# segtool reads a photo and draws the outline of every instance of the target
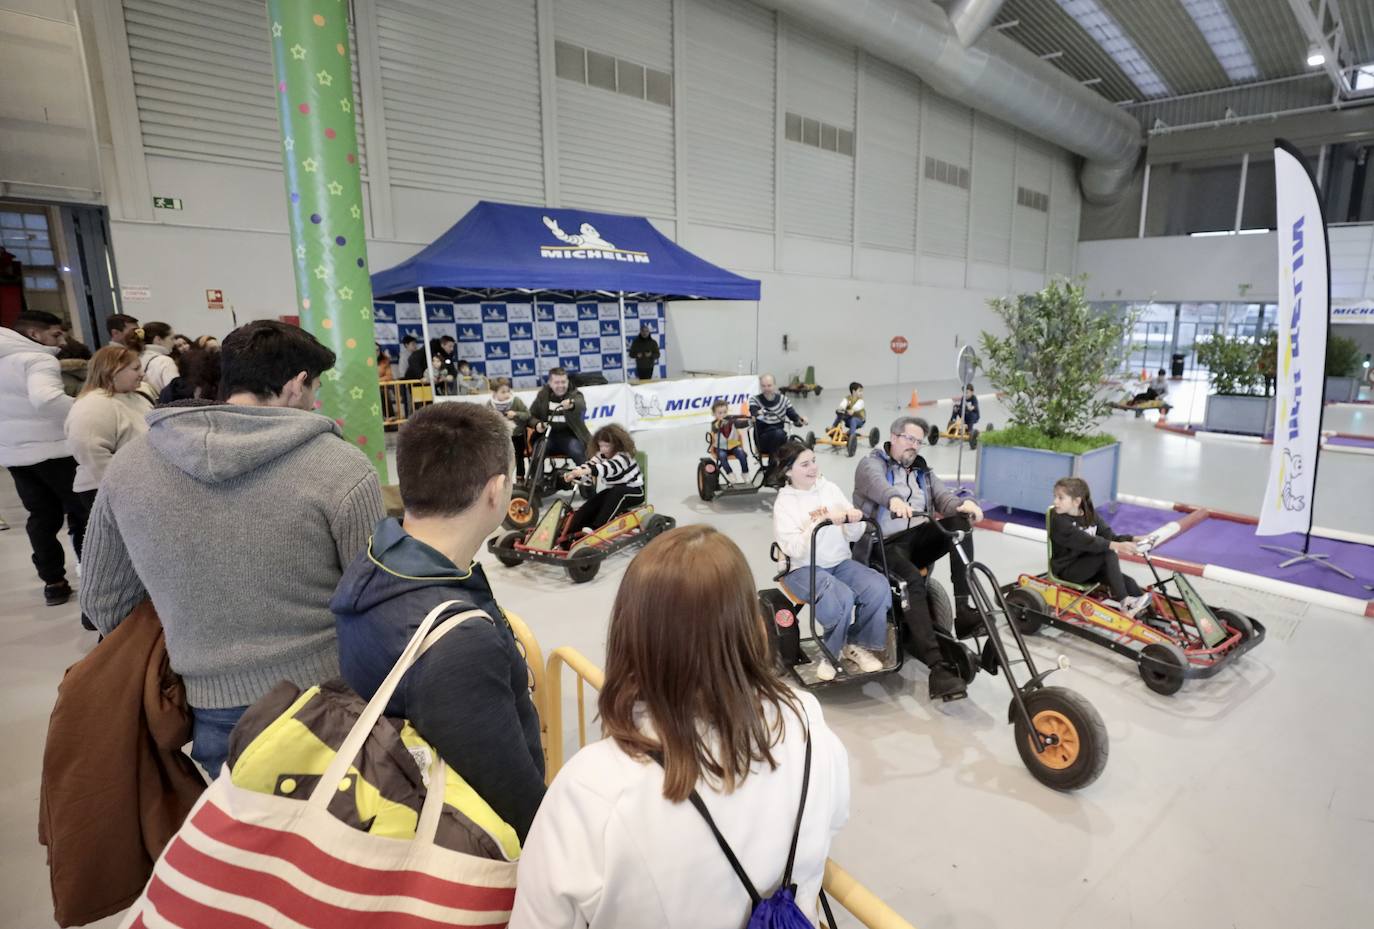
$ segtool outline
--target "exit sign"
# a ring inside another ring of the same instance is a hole
[[[182,201],[178,198],[154,196],[153,201],[155,209],[182,210]]]

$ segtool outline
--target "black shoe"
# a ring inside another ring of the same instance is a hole
[[[80,617],[80,620],[82,628],[88,631],[98,631],[86,614],[82,613]]]
[[[55,606],[65,604],[70,598],[73,592],[68,582],[64,579],[58,582],[45,584],[44,591],[45,603],[49,606]]]
[[[953,699],[966,695],[966,685],[962,678],[949,663],[941,661],[932,667],[929,676],[929,696],[931,700],[942,699],[946,700]]]
[[[956,606],[955,617],[955,626],[956,636],[962,639],[985,633],[986,627],[979,612],[970,605],[961,603]]]

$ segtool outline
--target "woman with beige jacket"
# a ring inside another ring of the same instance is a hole
[[[86,384],[67,416],[65,428],[69,448],[78,464],[73,487],[89,511],[108,463],[119,448],[149,429],[145,418],[152,405],[138,389],[144,377],[138,352],[120,345],[109,345],[99,350],[91,360]]]

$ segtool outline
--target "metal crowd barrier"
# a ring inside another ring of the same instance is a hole
[[[567,646],[554,649],[548,660],[546,673],[536,672],[531,664],[531,680],[542,680],[542,689],[534,692],[535,705],[540,717],[546,764],[546,783],[550,783],[565,762],[562,690],[563,668],[571,669],[576,679],[578,749],[587,744],[586,690],[599,691],[604,684],[604,672],[576,649]],[[822,884],[831,901],[839,905],[867,929],[916,929],[912,925],[833,860],[828,858]],[[517,636],[525,650],[527,661],[542,653],[526,625],[508,613]]]

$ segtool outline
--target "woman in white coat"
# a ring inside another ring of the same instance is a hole
[[[144,382],[151,388],[151,395],[154,399],[179,374],[176,361],[172,354],[175,344],[175,334],[171,326],[162,322],[150,322],[143,325],[138,332],[142,337],[138,345],[141,355]],[[126,344],[134,347],[126,337]]]
[[[107,466],[118,449],[148,430],[146,415],[153,407],[139,389],[143,376],[139,353],[123,346],[109,345],[99,350],[91,360],[86,384],[67,416],[65,430],[69,447],[78,464],[73,489],[89,511]]]
[[[520,862],[511,929],[745,927],[753,902],[691,798],[697,795],[759,894],[765,898],[778,890],[801,809],[793,876],[797,906],[816,924],[818,895],[831,840],[848,818],[849,782],[846,750],[825,723],[815,697],[790,690],[774,672],[752,574],[741,551],[728,537],[703,524],[671,530],[650,542],[629,566],[615,601],[608,634],[606,680],[598,703],[605,739],[580,750],[554,780],[535,819]],[[810,785],[801,804],[805,772]]]

